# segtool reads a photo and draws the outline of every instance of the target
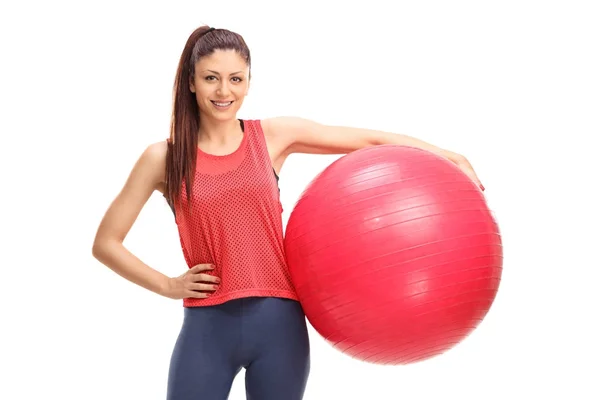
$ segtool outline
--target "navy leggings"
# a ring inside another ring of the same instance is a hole
[[[184,321],[173,350],[168,377],[167,400],[227,400],[235,375],[245,368],[245,381],[247,400],[301,400],[303,396],[310,368],[309,341],[305,316],[299,302],[288,299],[272,297],[250,297],[229,301],[220,305],[184,308]]]

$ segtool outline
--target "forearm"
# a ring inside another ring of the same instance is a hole
[[[430,151],[437,154],[441,154],[447,152],[446,150],[424,141],[411,136],[396,133],[392,133],[381,131],[371,131],[372,143],[375,145],[379,145],[390,144],[414,147]]]
[[[96,259],[119,275],[132,282],[157,294],[164,295],[167,287],[169,278],[165,275],[153,269],[144,263],[137,257],[124,247],[122,243],[116,240],[104,240],[94,245],[92,252]]]

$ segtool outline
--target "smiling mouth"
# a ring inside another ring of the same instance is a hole
[[[226,107],[232,104],[234,102],[232,101],[225,102],[217,101],[212,101],[211,99],[211,102],[215,105],[219,107]]]

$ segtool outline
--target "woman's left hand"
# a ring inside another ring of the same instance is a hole
[[[467,158],[459,154],[446,150],[442,150],[439,154],[444,157],[448,159],[454,163],[468,176],[479,186],[482,191],[486,190],[485,189]]]

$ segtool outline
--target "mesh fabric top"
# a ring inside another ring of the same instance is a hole
[[[185,182],[182,187],[181,204],[175,205],[174,209],[184,257],[189,268],[202,263],[215,264],[215,270],[203,272],[222,278],[219,287],[210,297],[204,299],[184,298],[184,306],[203,306],[219,304],[237,298],[255,296],[267,296],[297,299],[286,264],[283,241],[282,210],[276,176],[274,175],[263,132],[259,120],[243,120],[244,135],[240,146],[233,153],[222,156],[208,154],[198,148],[196,173],[194,178],[191,202],[186,197]]]

